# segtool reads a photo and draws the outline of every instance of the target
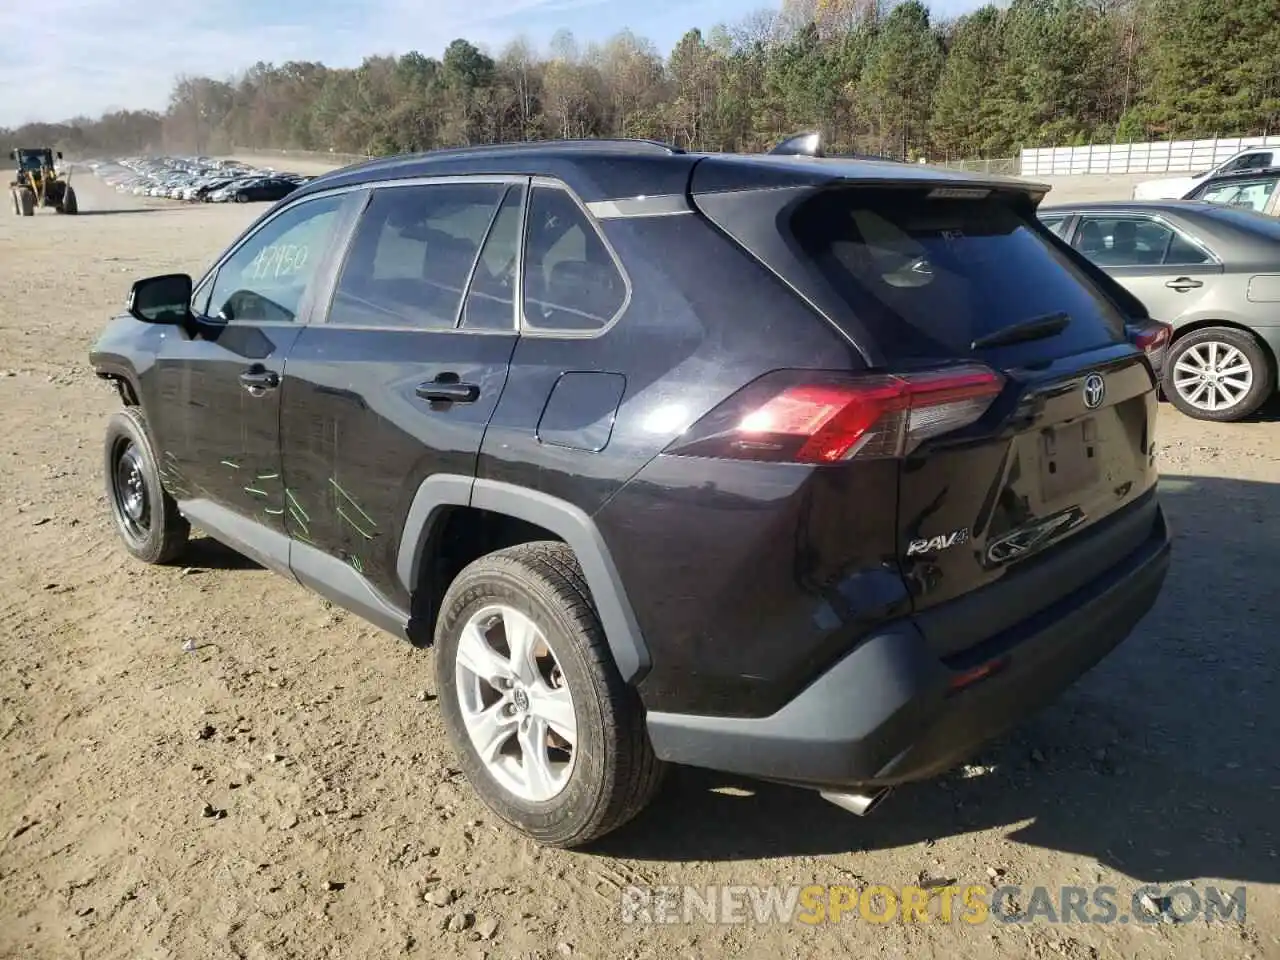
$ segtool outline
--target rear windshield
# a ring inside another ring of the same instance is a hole
[[[1010,325],[1065,312],[1071,323],[1056,336],[1001,349],[1000,359],[1009,362],[1063,356],[1123,340],[1124,318],[1118,309],[1070,259],[1069,255],[1051,246],[1018,211],[995,195],[980,199],[930,198],[926,189],[849,188],[823,192],[803,204],[793,215],[789,226],[795,239],[887,356],[896,359],[971,356],[973,342]]]

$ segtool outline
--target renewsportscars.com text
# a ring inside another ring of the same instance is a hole
[[[1140,924],[1237,921],[1246,920],[1246,889],[1243,885],[1228,891],[1211,886],[1200,889],[1186,884],[1166,887],[1145,884],[1125,893],[1112,886],[1021,887],[1012,885],[864,886],[829,885],[757,886],[738,885],[701,887],[683,886],[628,887],[621,891],[620,904],[624,924],[826,924],[846,922],[959,923]]]

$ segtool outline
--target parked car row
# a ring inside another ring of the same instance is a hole
[[[1198,419],[1233,422],[1252,415],[1275,394],[1280,336],[1280,167],[1255,167],[1251,156],[1248,165],[1195,179],[1181,199],[1143,200],[1041,206],[1039,218],[1059,236],[1141,300],[1152,315],[1174,326],[1162,374],[1164,395],[1182,412]]]
[[[98,177],[123,193],[193,202],[273,202],[283,198],[311,178],[267,168],[255,168],[237,161],[206,158],[132,157],[106,161],[90,161],[88,165]]]

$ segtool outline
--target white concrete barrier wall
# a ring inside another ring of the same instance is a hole
[[[1191,140],[1029,149],[1020,152],[1020,173],[1024,176],[1057,176],[1083,174],[1182,173],[1208,170],[1243,150],[1261,146],[1280,147],[1280,136],[1258,136]]]

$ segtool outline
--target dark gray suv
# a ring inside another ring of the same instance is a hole
[[[900,164],[794,156],[698,155],[647,142],[586,141],[486,147],[374,161],[312,180],[261,216],[196,280],[176,274],[142,280],[91,351],[92,366],[118,384],[124,407],[107,426],[105,470],[112,514],[127,550],[148,563],[176,560],[193,525],[401,637],[433,646],[443,716],[465,772],[484,801],[511,824],[548,845],[580,845],[619,826],[645,807],[669,761],[807,786],[861,814],[895,784],[936,776],[1055,696],[1124,638],[1157,600],[1169,561],[1169,538],[1156,490],[1156,387],[1150,361],[1131,333],[1148,320],[1140,304],[1036,222],[1043,186]]]

